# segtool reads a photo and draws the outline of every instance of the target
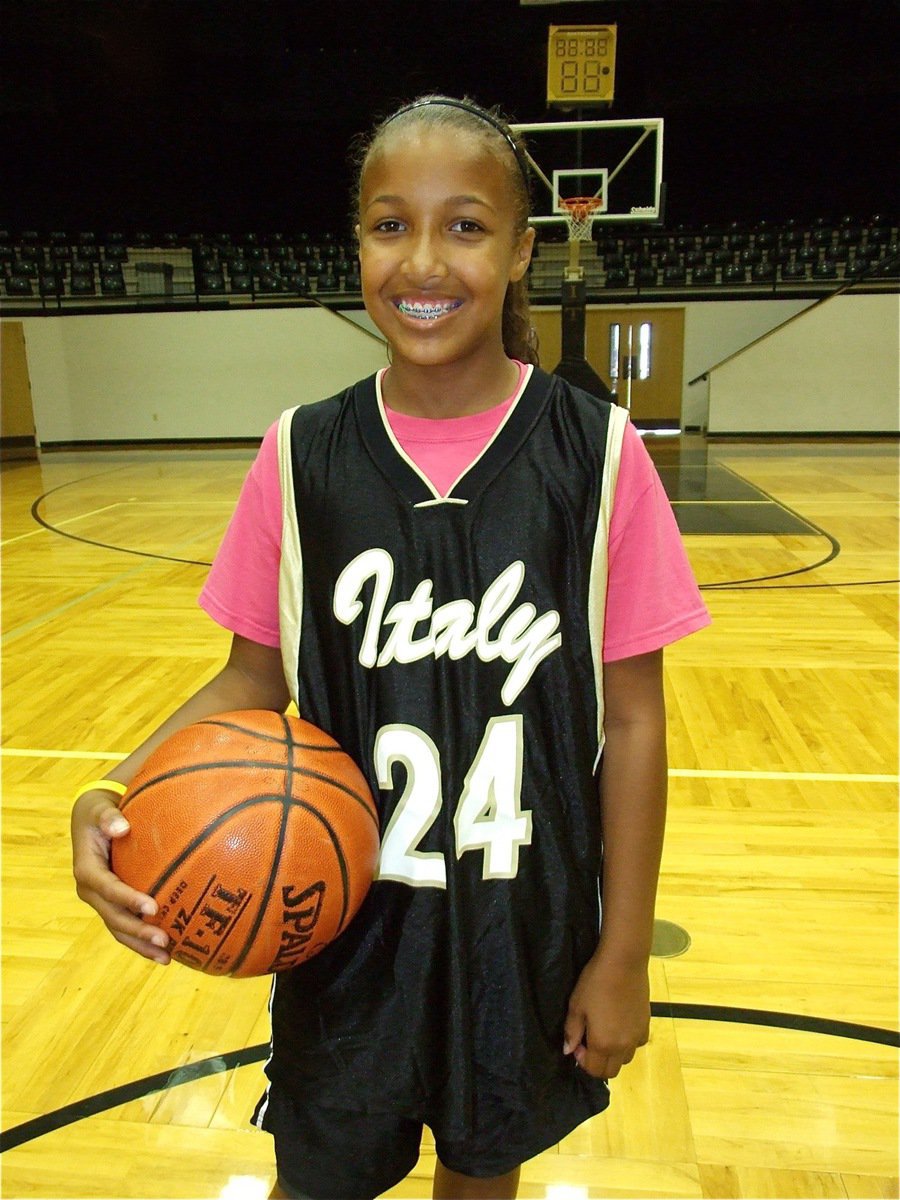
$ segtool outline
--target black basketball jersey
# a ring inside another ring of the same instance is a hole
[[[412,1115],[451,1137],[465,1136],[480,1096],[497,1096],[515,1109],[530,1105],[577,1067],[561,1053],[568,996],[598,939],[601,843],[597,769],[602,742],[602,652],[608,533],[625,413],[535,368],[492,440],[443,498],[399,448],[384,413],[377,377],[368,378],[333,398],[286,413],[278,430],[284,521],[279,597],[284,668],[300,715],[330,732],[362,768],[379,803],[382,843],[377,880],[349,929],[317,957],[276,979],[270,1077],[315,1093],[325,1105]],[[607,1104],[605,1086],[584,1076],[596,1112]]]

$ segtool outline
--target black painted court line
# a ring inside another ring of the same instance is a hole
[[[803,523],[816,534],[826,539],[830,546],[829,552],[816,562],[786,571],[763,576],[712,583],[701,583],[697,586],[702,590],[735,589],[741,585],[762,583],[808,573],[836,559],[841,553],[841,545],[837,538],[823,528],[803,517],[793,509],[779,501],[757,485],[751,485],[762,495]],[[744,478],[730,468],[723,466],[723,470],[730,472],[738,479]]]
[[[58,491],[97,476],[93,475],[69,481],[40,495],[31,506],[31,515],[37,524],[49,531],[67,539],[109,550],[157,560],[208,567],[212,565],[209,561],[188,559],[135,549],[103,542],[68,532],[46,520],[40,513],[40,506],[47,497]],[[123,470],[123,466],[114,469],[114,471]],[[99,472],[100,475],[114,472]]]
[[[265,1060],[269,1054],[269,1042],[204,1059],[167,1072],[161,1072],[88,1097],[13,1127],[0,1133],[0,1153],[90,1116],[98,1115],[112,1108],[204,1077]],[[900,1047],[900,1031],[799,1014],[711,1005],[659,1002],[651,1002],[651,1016],[761,1025],[832,1036],[891,1046]]]
[[[112,1108],[173,1087],[238,1067],[261,1061],[268,1056],[269,1047],[268,1043],[217,1056],[213,1056],[171,1071],[164,1071],[90,1096],[11,1128],[0,1133],[0,1153],[87,1117],[98,1115]]]
[[[797,590],[820,589],[837,589],[853,587],[885,586],[900,584],[900,578],[848,581],[842,581],[799,584],[746,585],[739,583],[723,585],[698,584],[701,589],[717,588],[719,590],[744,591]],[[778,578],[777,575],[770,578]]]
[[[890,1029],[792,1013],[701,1004],[651,1002],[652,1016],[715,1021],[742,1024],[752,1024],[841,1037],[900,1048],[900,1032]]]

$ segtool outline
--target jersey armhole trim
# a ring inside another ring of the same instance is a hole
[[[284,674],[292,700],[297,704],[299,681],[299,657],[303,604],[303,568],[296,500],[293,481],[292,424],[297,407],[283,413],[279,420],[277,439],[279,472],[282,506],[282,533],[278,588],[280,640]]]
[[[588,604],[588,618],[595,684],[597,720],[597,749],[593,770],[598,768],[605,740],[604,730],[603,645],[606,612],[609,559],[609,536],[616,485],[620,466],[623,440],[629,419],[627,410],[613,405],[609,415],[599,509],[592,552]]]

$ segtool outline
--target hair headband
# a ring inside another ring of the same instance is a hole
[[[382,128],[398,117],[419,108],[434,106],[442,106],[456,108],[472,114],[491,126],[500,133],[511,149],[523,176],[527,189],[531,187],[527,164],[519,148],[507,129],[489,113],[470,103],[450,98],[429,98],[414,101],[400,108],[383,122]]]

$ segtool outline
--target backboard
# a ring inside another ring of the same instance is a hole
[[[566,215],[559,199],[577,196],[598,196],[603,204],[594,219],[603,222],[639,223],[663,220],[663,140],[664,122],[662,118],[618,120],[578,120],[512,124],[511,129],[525,140],[528,161],[535,178],[533,223],[539,225],[566,224]]]

